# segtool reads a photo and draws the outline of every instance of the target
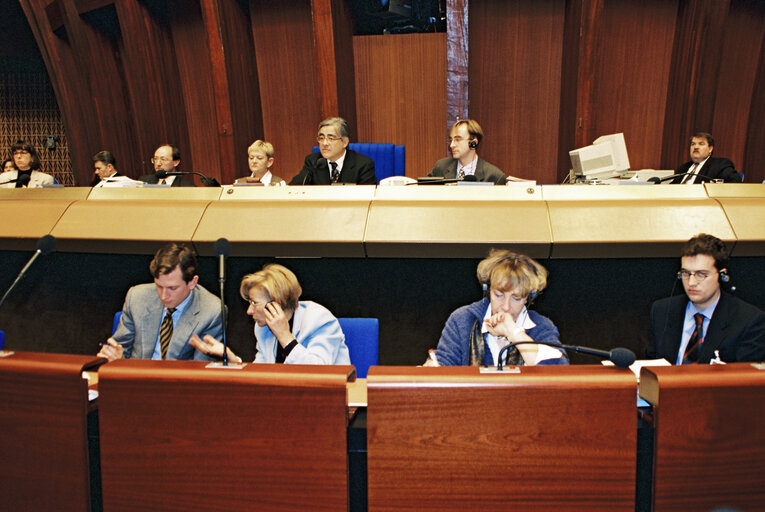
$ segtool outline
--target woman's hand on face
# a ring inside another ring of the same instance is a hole
[[[282,346],[286,346],[293,338],[289,325],[289,318],[285,313],[279,303],[272,301],[267,304],[264,308],[266,324]]]
[[[501,337],[505,337],[512,340],[524,331],[519,327],[517,325],[510,314],[499,312],[484,321],[490,334]]]

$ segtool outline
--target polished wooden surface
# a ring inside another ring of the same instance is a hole
[[[370,511],[483,510],[634,510],[635,484],[636,415],[635,410],[636,381],[632,372],[600,366],[572,366],[568,367],[523,367],[518,374],[482,375],[477,368],[463,367],[439,368],[371,367],[367,378],[368,474]]]
[[[454,64],[451,60],[447,61],[445,34],[409,34],[392,36],[358,36],[353,39],[356,75],[356,107],[358,115],[357,140],[362,142],[392,143],[406,146],[406,175],[414,178],[426,175],[433,167],[436,161],[447,156],[448,147],[447,110],[444,86],[447,65]]]
[[[4,396],[0,403],[0,430],[2,437],[0,444],[0,496],[5,510],[31,510],[89,511],[91,506],[90,483],[90,469],[87,440],[87,417],[88,400],[87,381],[81,376],[84,369],[93,367],[104,361],[91,356],[17,352],[9,356],[0,358],[0,387]]]
[[[222,511],[255,509],[269,511],[306,510],[344,511],[348,507],[346,425],[346,384],[353,374],[352,367],[281,365],[246,365],[244,369],[210,369],[200,362],[167,362],[123,360],[105,366],[99,373],[99,407],[104,510],[191,510]]]
[[[655,512],[717,509],[760,510],[765,499],[765,487],[761,481],[765,470],[765,446],[762,441],[765,428],[765,370],[755,368],[750,362],[723,365],[696,365],[644,368],[641,372],[640,395],[653,405],[655,434],[654,469],[654,508]]]

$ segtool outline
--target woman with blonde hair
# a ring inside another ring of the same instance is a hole
[[[317,364],[334,365],[350,365],[349,353],[342,330],[336,317],[323,306],[311,301],[299,301],[302,289],[294,273],[280,264],[268,264],[260,271],[243,277],[240,287],[240,293],[243,299],[250,303],[246,313],[255,321],[254,333],[256,340],[256,363]],[[208,335],[203,338],[191,337],[191,343],[204,354],[222,357],[223,351],[222,343]],[[240,358],[227,348],[228,360],[242,362]]]
[[[477,277],[487,295],[482,300],[459,308],[450,315],[431,361],[441,365],[458,365],[491,366],[496,365],[499,352],[504,346],[514,342],[535,341],[559,344],[557,328],[549,319],[529,309],[530,302],[547,286],[547,270],[528,256],[505,250],[492,250],[489,257],[480,262],[477,269]],[[543,345],[520,344],[508,350],[508,363],[529,365],[542,364],[569,364],[564,350]]]

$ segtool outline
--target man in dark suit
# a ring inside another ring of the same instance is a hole
[[[348,149],[350,130],[348,123],[344,119],[337,117],[333,117],[324,120],[320,123],[317,137],[320,153],[311,153],[305,159],[303,169],[291,180],[290,185],[329,185],[335,183],[366,184],[377,185],[374,162],[371,158]]]
[[[206,356],[197,351],[189,341],[192,335],[220,337],[222,333],[220,300],[198,284],[197,260],[192,248],[181,244],[171,243],[157,251],[150,265],[150,270],[154,278],[154,284],[142,284],[129,288],[117,329],[102,347],[98,355],[111,361],[119,358],[197,360],[211,360]]]
[[[476,176],[474,181],[493,182],[498,185],[506,184],[506,175],[497,167],[478,157],[477,149],[483,137],[482,129],[476,121],[469,119],[457,121],[451,128],[449,138],[449,146],[452,156],[439,160],[427,176],[432,177],[442,177],[446,179],[455,179],[464,180],[467,175]]]
[[[155,169],[155,173],[141,176],[138,180],[151,184],[168,184],[172,187],[191,187],[195,186],[194,182],[182,176],[168,176],[162,179],[158,179],[156,173],[160,171],[171,172],[178,172],[178,167],[180,163],[180,150],[176,147],[168,144],[164,144],[157,148],[151,161]]]
[[[698,132],[691,137],[690,144],[690,151],[691,161],[685,163],[676,170],[675,174],[683,174],[683,176],[678,176],[670,183],[680,183],[687,184],[707,182],[714,180],[723,180],[724,182],[737,183],[742,181],[740,174],[736,171],[733,162],[726,158],[711,157],[714,147],[714,139],[710,133]]]
[[[653,304],[651,314],[650,344],[646,354],[649,359],[663,358],[674,364],[708,363],[713,359],[729,362],[765,361],[765,312],[721,289],[721,284],[729,281],[727,270],[728,257],[724,242],[711,235],[700,234],[688,241],[683,248],[678,277],[682,282],[686,294],[662,299]]]
[[[112,153],[108,151],[100,151],[92,157],[94,164],[94,177],[90,184],[91,188],[97,185],[108,178],[120,175],[115,167],[116,161]]]

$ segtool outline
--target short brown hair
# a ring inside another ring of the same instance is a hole
[[[169,243],[158,250],[150,264],[150,272],[155,279],[162,275],[170,274],[176,267],[180,266],[183,278],[187,284],[195,277],[198,268],[196,254],[191,248],[184,244],[174,243]]]
[[[249,293],[252,288],[258,288],[263,290],[271,300],[276,301],[284,309],[295,311],[298,306],[298,299],[302,293],[302,289],[295,274],[284,266],[277,264],[266,264],[263,269],[255,273],[246,275],[243,278],[240,285],[240,294],[244,300],[250,300]]]
[[[465,125],[470,136],[470,137],[475,139],[479,145],[483,137],[483,132],[481,127],[477,121],[470,119],[465,119],[456,121],[450,130],[450,132],[455,129],[462,125]]]
[[[522,297],[528,297],[538,294],[546,287],[548,272],[544,267],[530,257],[506,250],[497,250],[493,249],[487,258],[480,262],[477,269],[477,276],[480,283],[494,289],[505,291],[517,290]]]
[[[681,257],[689,256],[704,255],[710,256],[714,259],[715,265],[717,271],[727,268],[729,260],[728,252],[725,243],[717,237],[709,234],[701,233],[690,239],[683,245]]]

